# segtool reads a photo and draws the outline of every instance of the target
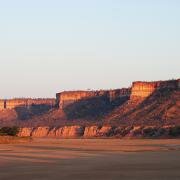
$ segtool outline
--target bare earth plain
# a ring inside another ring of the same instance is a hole
[[[0,144],[0,180],[122,180],[146,180],[180,180],[180,139],[166,139],[153,140],[145,139],[141,140],[119,139],[34,139],[33,141],[28,143],[6,144]]]

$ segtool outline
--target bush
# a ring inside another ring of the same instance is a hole
[[[155,127],[145,127],[142,131],[143,136],[146,137],[152,137],[156,136],[158,129]]]
[[[176,127],[172,127],[170,130],[169,135],[172,136],[177,137],[175,136],[180,136],[180,126],[174,126]]]
[[[1,128],[0,129],[0,135],[3,136],[1,135],[8,136],[16,136],[18,134],[19,130],[19,128],[17,127],[3,127]]]

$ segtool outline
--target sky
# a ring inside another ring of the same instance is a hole
[[[33,0],[29,1],[21,0],[0,0],[0,98],[29,97],[55,97],[55,93],[66,90],[109,89],[127,87],[131,85],[132,81],[148,81],[172,79],[180,78],[180,0],[91,0],[87,1],[83,0]]]

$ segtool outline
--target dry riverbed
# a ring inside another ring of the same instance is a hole
[[[77,180],[127,180],[133,179],[134,180],[167,180],[180,180],[180,139],[147,140],[111,139],[39,139],[35,139],[27,143],[7,144],[0,144],[0,180]]]

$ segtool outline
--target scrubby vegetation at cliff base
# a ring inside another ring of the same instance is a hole
[[[19,128],[14,126],[15,127],[1,127],[0,130],[0,136],[17,136],[17,135],[19,132]]]

